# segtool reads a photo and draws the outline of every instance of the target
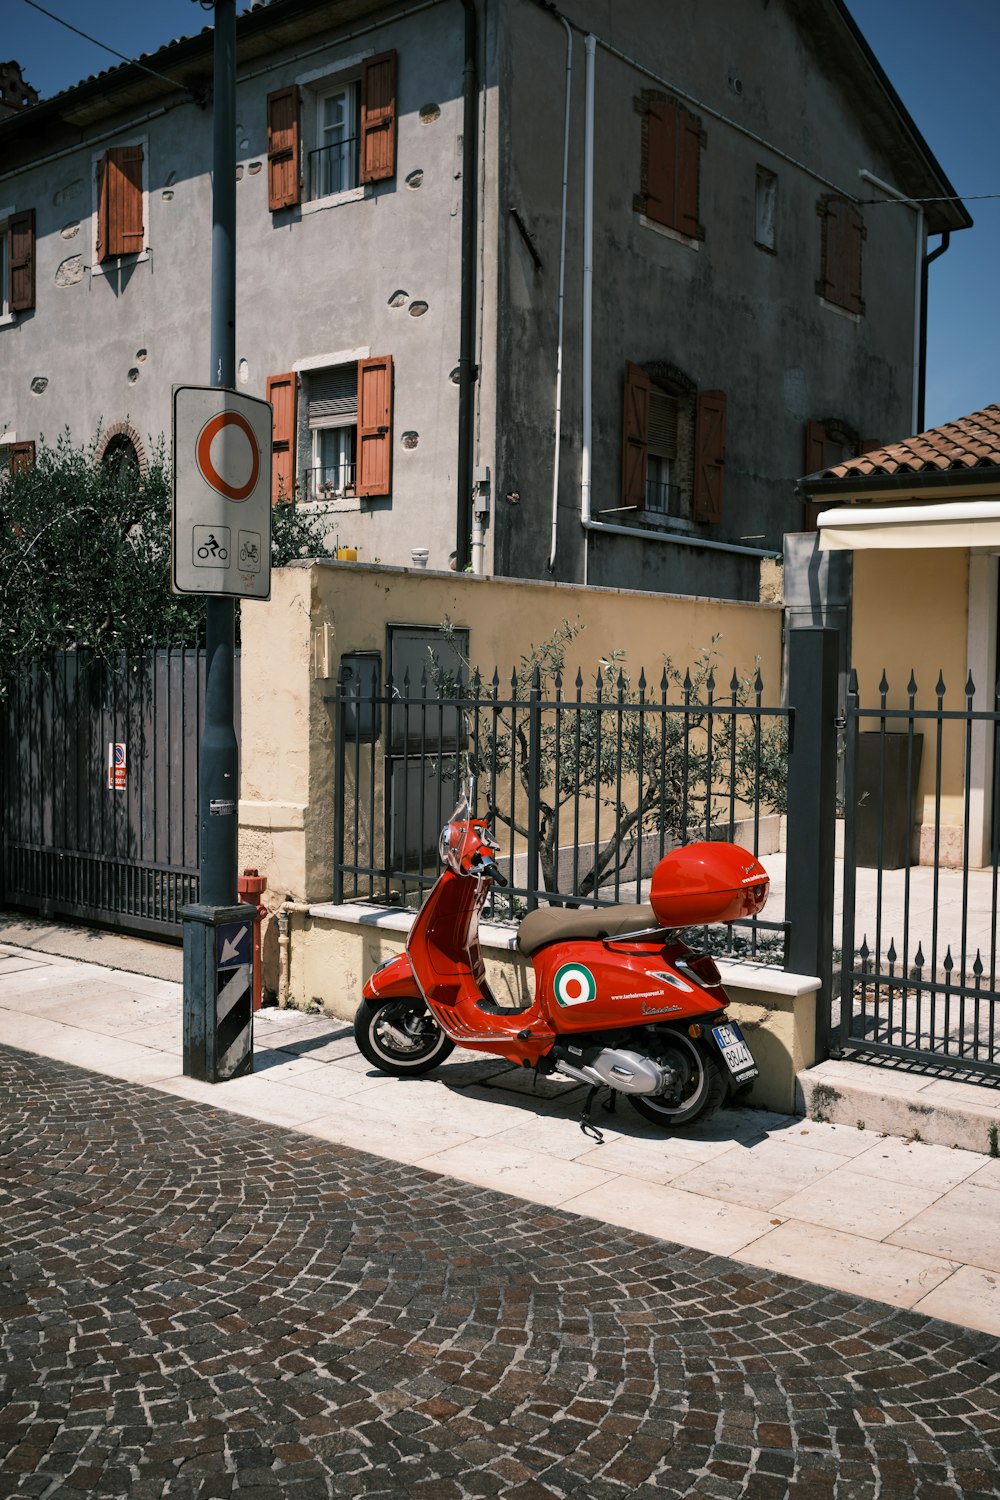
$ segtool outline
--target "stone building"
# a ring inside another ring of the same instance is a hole
[[[490,574],[748,599],[757,597],[759,563],[804,525],[797,476],[915,430],[923,341],[927,240],[972,222],[840,0],[558,0],[268,0],[238,18],[238,384],[274,402],[274,487],[322,510],[332,534],[366,561],[405,563],[424,546],[432,569],[466,564]],[[143,462],[170,422],[172,385],[209,383],[213,38],[207,29],[35,104],[22,91],[0,119],[0,441],[11,463],[30,462],[32,446],[61,432]]]

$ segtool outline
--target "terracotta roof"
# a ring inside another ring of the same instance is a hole
[[[813,480],[865,479],[896,475],[960,474],[970,470],[1000,467],[1000,402],[970,415],[942,425],[895,444],[875,449],[809,476]]]

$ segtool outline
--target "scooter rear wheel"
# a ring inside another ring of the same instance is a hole
[[[379,1002],[363,1001],[355,1014],[354,1033],[356,1044],[365,1059],[381,1071],[394,1076],[415,1076],[431,1070],[450,1055],[456,1045],[440,1028],[421,998],[394,998]]]
[[[727,1095],[727,1084],[716,1062],[704,1047],[700,1046],[680,1031],[671,1031],[654,1053],[657,1062],[672,1067],[680,1080],[677,1093],[673,1095],[628,1095],[628,1101],[635,1111],[647,1120],[666,1128],[686,1127],[710,1119],[722,1105]]]

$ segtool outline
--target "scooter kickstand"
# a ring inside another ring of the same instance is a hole
[[[591,1111],[594,1100],[602,1086],[598,1084],[591,1087],[586,1098],[580,1118],[580,1125],[582,1132],[598,1144],[603,1144],[604,1140],[603,1133],[591,1122]]]

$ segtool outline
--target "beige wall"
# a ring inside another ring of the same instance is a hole
[[[879,707],[879,684],[884,669],[889,684],[888,707],[907,707],[907,686],[912,670],[917,684],[916,707],[936,708],[935,690],[940,672],[946,686],[945,708],[965,707],[964,688],[968,672],[969,553],[963,548],[937,550],[858,550],[853,557],[852,649],[863,709]],[[946,724],[941,753],[941,830],[955,829],[952,838],[943,833],[947,862],[960,862],[964,772],[964,727],[958,724]],[[915,817],[925,830],[935,821],[934,801],[937,766],[936,725],[918,720],[916,730],[924,734],[922,762]],[[861,728],[878,728],[878,720],[864,722]],[[904,728],[902,722],[888,722],[889,730]]]
[[[734,667],[741,676],[752,675],[758,657],[765,685],[765,703],[779,703],[782,613],[779,605],[758,605],[346,563],[320,562],[274,571],[270,602],[245,604],[242,611],[240,860],[268,877],[267,903],[329,900],[332,889],[334,716],[331,702],[340,658],[345,651],[386,649],[386,623],[437,627],[447,618],[470,631],[470,655],[479,668],[509,672],[532,646],[542,642],[566,620],[585,627],[567,651],[567,671],[572,678],[579,666],[592,679],[603,655],[621,649],[634,678],[641,667],[657,683],[667,657],[683,670],[717,639],[720,687],[726,688]]]

